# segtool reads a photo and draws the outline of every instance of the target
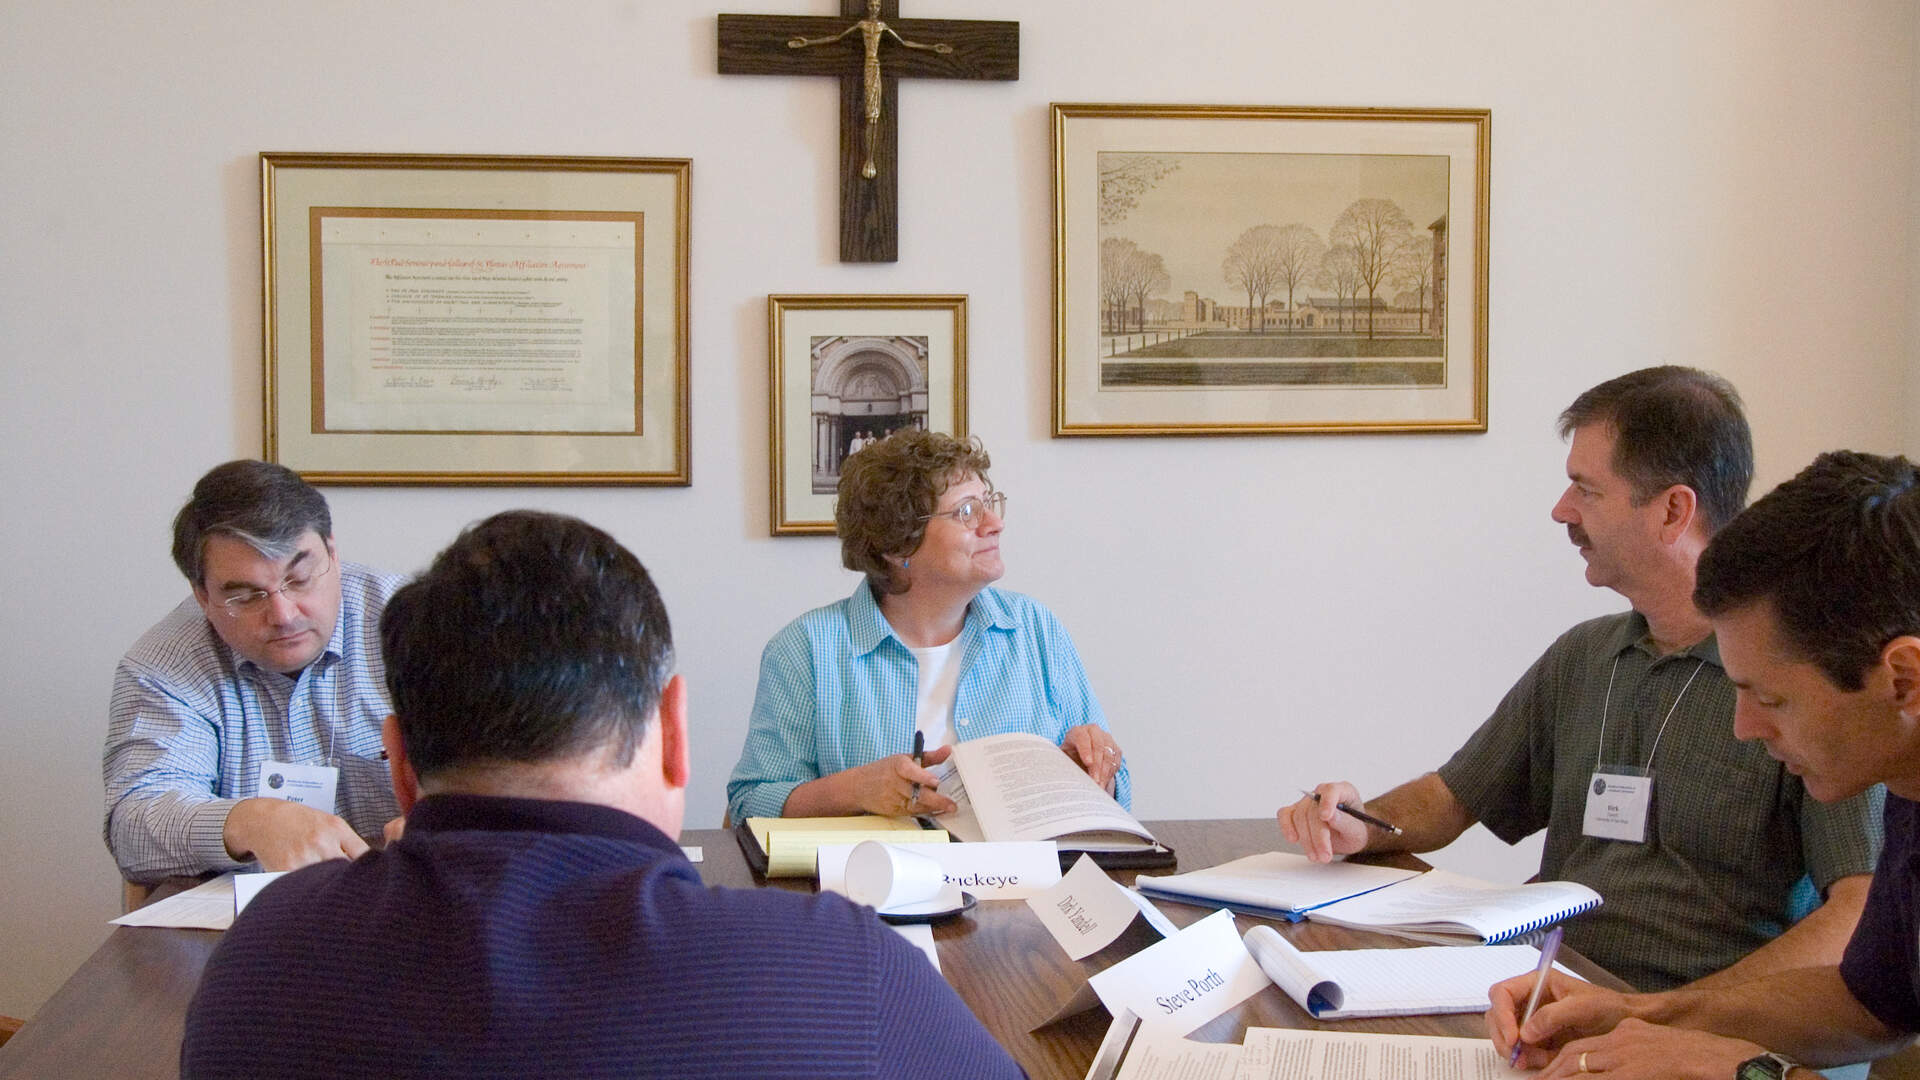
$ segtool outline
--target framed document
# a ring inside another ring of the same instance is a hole
[[[262,153],[266,456],[321,484],[689,484],[688,285],[689,161],[667,159]]]
[[[967,297],[963,295],[769,295],[771,535],[834,534],[833,507],[842,464],[851,455],[904,426],[966,436]]]
[[[1486,431],[1487,315],[1490,114],[1487,110],[1056,104],[1051,109],[1055,181],[1054,436]]]

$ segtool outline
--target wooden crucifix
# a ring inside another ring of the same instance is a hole
[[[898,18],[898,0],[841,0],[842,16],[779,16],[724,14],[718,16],[718,70],[724,74],[833,75],[841,79],[841,260],[848,262],[891,262],[897,260],[897,184],[898,80],[902,77],[1009,80],[1018,78],[1018,22]]]

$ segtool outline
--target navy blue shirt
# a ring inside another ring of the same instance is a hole
[[[1889,793],[1884,807],[1885,849],[1871,885],[1867,902],[1840,965],[1841,976],[1854,997],[1880,1021],[1896,1031],[1920,1032],[1920,937],[1920,835],[1920,804]]]
[[[836,895],[707,888],[673,841],[641,819],[611,808],[579,803],[442,794],[422,800],[409,816],[404,838],[383,852],[313,866],[276,881],[251,903],[211,956],[185,1022],[182,1077],[439,1077],[453,1076],[682,1077],[1018,1077],[1023,1075],[925,958],[872,914]]]

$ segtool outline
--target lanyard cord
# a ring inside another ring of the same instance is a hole
[[[1649,771],[1660,741],[1679,704],[1707,661],[1698,657],[1696,666],[1672,704],[1657,733],[1644,768]],[[1604,737],[1612,690],[1617,672],[1619,658],[1617,654],[1611,667],[1606,695],[1603,699],[1603,713],[1599,741],[1596,750],[1596,773],[1600,770],[1604,753]]]
[[[330,665],[327,670],[331,688],[330,707],[327,718],[327,763],[332,766],[334,759],[333,749],[339,711],[338,678],[334,669],[339,665]]]

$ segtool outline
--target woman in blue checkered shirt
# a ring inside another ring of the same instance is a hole
[[[847,457],[840,480],[835,514],[844,565],[866,575],[849,598],[802,615],[777,634],[765,649],[745,747],[728,785],[730,817],[937,814],[956,808],[938,789],[940,766],[958,741],[1019,730],[1048,737],[1125,806],[1131,802],[1129,773],[1068,634],[1048,609],[1026,596],[992,587],[1004,572],[1001,548],[1007,497],[989,484],[989,457],[977,440],[906,428]],[[911,756],[917,732],[927,749],[920,765]]]

